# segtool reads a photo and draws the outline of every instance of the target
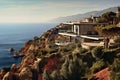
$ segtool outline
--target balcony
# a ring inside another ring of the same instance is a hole
[[[68,36],[75,37],[77,37],[80,36],[70,30],[60,30],[58,34]]]

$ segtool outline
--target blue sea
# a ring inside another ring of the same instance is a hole
[[[24,43],[31,39],[33,39],[34,36],[38,36],[39,37],[45,32],[51,28],[55,27],[58,24],[54,23],[27,23],[25,24],[0,24],[0,69],[4,67],[9,67],[13,64],[17,64],[18,66],[19,62],[20,64],[21,58],[15,58],[11,57],[13,56],[13,52],[12,54],[8,49],[10,48],[14,48],[16,50],[14,51],[19,51],[22,46],[23,48]]]

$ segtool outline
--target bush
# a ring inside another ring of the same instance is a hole
[[[90,69],[92,73],[95,73],[106,67],[106,65],[104,61],[102,60],[98,60],[100,61],[96,61]]]
[[[65,61],[62,66],[60,72],[60,73],[63,78],[62,80],[83,80],[83,77],[85,77],[85,73],[87,68],[86,64],[81,60],[83,59],[81,59],[76,55],[78,54],[74,54],[74,55],[70,57],[71,56],[67,57],[66,55],[65,60]]]
[[[34,40],[38,40],[39,38],[40,37],[34,36]]]
[[[96,47],[92,49],[92,56],[97,59],[103,58],[102,57],[104,53],[104,52],[102,47]]]
[[[120,37],[118,37],[114,40],[116,44],[116,46],[120,46]]]
[[[118,37],[114,40],[116,43],[120,43],[120,37]]]
[[[81,48],[79,47],[81,47],[81,43],[77,43],[77,47]]]
[[[87,52],[87,49],[83,48],[80,48],[80,53],[84,53]]]
[[[59,77],[59,76],[57,72],[58,71],[53,71],[51,75],[52,79],[53,80],[60,80]]]
[[[114,59],[116,56],[120,51],[120,47],[113,49],[111,49],[104,51],[103,59],[108,62],[110,63],[108,64],[112,64],[114,60]]]
[[[119,80],[120,78],[120,59],[115,59],[110,71],[110,80]]]
[[[42,50],[41,53],[43,55],[45,55],[49,52],[46,50]]]
[[[44,66],[44,70],[46,70],[50,73],[55,70],[60,66],[58,66],[59,60],[57,58],[53,58],[53,59],[48,60],[47,64]]]
[[[84,48],[83,48],[79,47],[81,48],[77,47],[73,50],[72,54],[73,53],[74,54],[79,53],[81,53],[79,54],[84,53],[88,51]]]

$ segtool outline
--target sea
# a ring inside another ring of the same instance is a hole
[[[35,37],[33,36],[37,36],[39,37],[45,32],[51,28],[55,27],[58,24],[56,23],[23,23],[25,24],[21,23],[16,23],[12,24],[10,23],[8,24],[0,24],[0,69],[4,68],[5,67],[11,67],[12,64],[14,64],[18,65],[20,63],[21,59],[22,58],[13,58],[13,56],[14,52],[10,52],[9,49],[10,48],[14,48],[16,53],[17,52],[21,49],[19,48],[21,48],[25,45],[23,44],[29,40],[31,40]]]

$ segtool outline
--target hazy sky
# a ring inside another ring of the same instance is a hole
[[[83,13],[95,10],[100,10],[115,6],[120,6],[120,0],[0,0],[0,23],[20,23],[37,22],[42,22],[50,20],[57,17],[62,17],[76,14],[81,13]]]

